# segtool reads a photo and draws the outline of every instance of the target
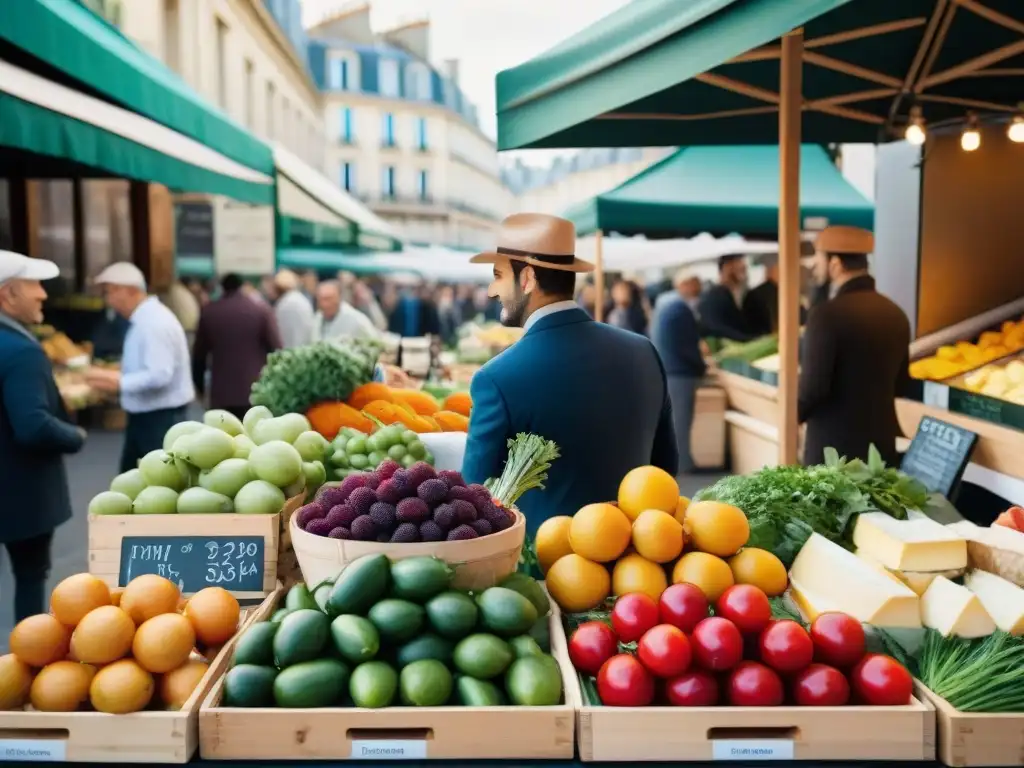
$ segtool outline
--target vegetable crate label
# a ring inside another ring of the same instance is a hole
[[[62,739],[0,739],[0,762],[6,761],[29,762],[62,762],[66,760],[66,740]]]
[[[370,739],[362,740],[352,739],[351,759],[366,760],[418,760],[427,758],[427,741],[423,739]]]
[[[118,584],[122,587],[141,574],[154,574],[165,577],[177,585],[183,594],[192,594],[209,586],[219,586],[231,592],[259,592],[263,589],[265,545],[263,536],[159,536],[139,537],[127,536],[122,539]]]
[[[787,739],[731,739],[729,740],[713,740],[713,760],[739,760],[743,761],[762,760],[794,760],[794,741]]]

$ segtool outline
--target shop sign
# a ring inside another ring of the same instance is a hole
[[[174,207],[175,217],[175,248],[177,256],[213,258],[215,246],[214,237],[214,210],[211,202],[176,202]]]
[[[352,739],[351,759],[360,760],[422,760],[427,758],[427,739],[376,739],[370,740]]]
[[[264,538],[260,536],[127,536],[122,539],[118,583],[123,587],[139,575],[156,574],[174,582],[184,594],[193,594],[209,586],[219,586],[231,592],[259,592],[263,589],[264,575]]]
[[[274,209],[270,206],[254,206],[220,197],[215,204],[214,227],[214,253],[216,274],[236,273],[244,275],[267,275],[273,273],[275,265]]]
[[[978,437],[976,433],[926,415],[921,421],[901,464],[901,470],[908,475],[917,479],[931,492],[940,494],[952,501],[956,493]]]

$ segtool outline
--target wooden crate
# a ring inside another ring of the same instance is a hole
[[[918,681],[915,688],[917,696],[935,707],[937,726],[937,756],[942,763],[955,768],[970,766],[1018,766],[1024,763],[1024,713],[970,713],[957,711],[944,699],[933,692]]]
[[[357,708],[292,709],[259,708],[231,708],[222,706],[223,677],[213,685],[200,709],[200,753],[203,759],[308,760],[378,758],[388,749],[395,758],[416,759],[571,759],[574,754],[574,708],[570,691],[576,683],[557,606],[553,605],[550,620],[552,653],[560,662],[566,703],[551,707],[393,707],[376,710]],[[258,613],[265,619],[275,607],[267,602]]]
[[[136,763],[184,764],[189,761],[199,745],[199,707],[209,690],[227,669],[233,644],[232,640],[217,654],[197,688],[179,711],[148,711],[119,715],[91,712],[56,713],[32,711],[0,711],[0,760],[43,760],[55,762]],[[243,612],[238,629],[243,630],[261,611]],[[274,602],[277,595],[271,595],[265,602]]]
[[[691,432],[691,453],[695,466],[702,469],[719,468],[725,466],[726,446],[726,427],[724,417],[726,406],[726,396],[724,388],[710,386],[703,386],[696,391],[694,416]]]

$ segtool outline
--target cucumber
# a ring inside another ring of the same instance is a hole
[[[451,665],[454,646],[453,641],[428,633],[415,638],[398,648],[395,658],[397,664],[400,668],[416,661],[430,659],[439,661],[447,665]]]
[[[380,638],[377,629],[368,619],[358,616],[345,614],[337,617],[331,622],[330,629],[334,647],[342,658],[354,664],[360,664],[374,658],[378,653],[380,646]]]
[[[393,643],[402,643],[412,639],[419,634],[423,626],[425,618],[425,611],[422,606],[405,600],[392,598],[383,600],[377,603],[369,610],[368,617],[384,640]]]
[[[456,696],[458,703],[464,706],[479,707],[501,706],[506,703],[504,695],[498,687],[490,681],[480,680],[463,674],[456,681]]]
[[[300,583],[294,585],[288,592],[285,601],[284,607],[290,610],[307,609],[320,610],[308,588],[305,584]]]
[[[473,634],[459,642],[453,653],[453,665],[462,673],[478,679],[490,679],[502,674],[513,660],[514,656],[509,644],[492,634]]]
[[[348,666],[336,659],[318,659],[297,664],[282,671],[275,679],[273,688],[274,700],[279,708],[314,708],[327,707],[340,701],[349,683],[350,671]]]
[[[392,590],[394,596],[421,604],[449,588],[453,571],[444,561],[434,557],[421,556],[408,558],[396,562],[391,566]]]
[[[431,626],[440,636],[455,640],[460,640],[471,633],[476,627],[479,614],[479,610],[472,598],[462,592],[454,591],[446,591],[430,599],[426,605],[426,613]]]
[[[268,622],[262,622],[250,626],[238,639],[236,643],[233,660],[233,665],[243,665],[274,666],[274,654],[273,641],[280,624]]]
[[[223,707],[267,707],[274,705],[274,685],[278,672],[273,667],[248,664],[241,664],[228,671],[224,678],[223,691]]]
[[[349,563],[336,579],[326,603],[328,615],[335,616],[346,614],[365,615],[367,611],[387,593],[390,581],[390,563],[384,554],[374,554],[361,557]]]
[[[538,612],[533,603],[517,591],[501,587],[492,587],[480,594],[477,600],[483,627],[498,635],[509,637],[527,633],[538,619]]]
[[[273,640],[273,648],[275,660],[278,667],[283,669],[292,665],[317,659],[325,649],[330,635],[330,620],[318,610],[308,609],[300,609],[291,612],[282,619]]]

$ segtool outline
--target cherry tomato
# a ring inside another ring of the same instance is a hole
[[[619,654],[604,662],[597,675],[597,689],[602,703],[607,706],[635,707],[649,705],[653,700],[655,691],[654,678],[634,656],[627,654]]]
[[[809,665],[813,659],[814,647],[810,637],[801,625],[794,621],[784,620],[771,623],[760,635],[760,655],[763,662],[779,672],[795,672],[803,669]]]
[[[612,627],[621,642],[626,643],[638,641],[643,634],[659,623],[658,607],[656,602],[649,596],[643,593],[630,593],[617,598],[611,614]]]
[[[727,588],[718,599],[715,608],[716,615],[731,620],[742,633],[759,633],[768,625],[772,618],[770,604],[765,593],[757,587],[749,584],[739,584]]]
[[[745,661],[738,665],[729,675],[727,687],[729,703],[734,706],[780,706],[784,700],[784,689],[782,681],[778,674],[767,666],[757,662]]]
[[[580,625],[573,633],[568,644],[568,652],[573,665],[577,670],[589,675],[596,675],[603,664],[618,652],[618,641],[615,633],[609,625],[599,621],[590,621]]]
[[[814,663],[797,674],[793,682],[793,693],[796,704],[800,706],[843,706],[848,703],[850,696],[850,686],[844,674],[834,667],[818,663]]]
[[[703,668],[714,671],[722,671],[730,668],[741,662],[743,651],[742,635],[732,622],[720,617],[710,617],[701,621],[695,628],[691,636],[691,643],[694,659]]]
[[[810,633],[815,649],[815,658],[823,663],[842,668],[851,667],[863,658],[865,651],[865,634],[862,624],[854,618],[844,613],[836,612],[827,612],[818,616],[811,624]]]
[[[673,625],[685,632],[690,633],[700,621],[708,617],[708,602],[702,590],[695,585],[688,583],[670,585],[661,595],[659,601],[660,618],[663,623]]]
[[[691,670],[667,681],[665,688],[666,696],[670,704],[674,706],[697,706],[702,707],[717,705],[719,697],[719,687],[716,678],[708,672],[697,670]]]
[[[686,671],[691,664],[691,650],[689,641],[683,631],[671,625],[663,624],[654,627],[646,632],[637,643],[637,655],[642,664],[654,675],[664,678],[674,677]]]
[[[868,654],[855,666],[850,675],[850,679],[854,690],[860,699],[870,705],[888,706],[905,705],[909,703],[911,697],[913,684],[912,678],[907,669],[893,658],[882,654]]]

